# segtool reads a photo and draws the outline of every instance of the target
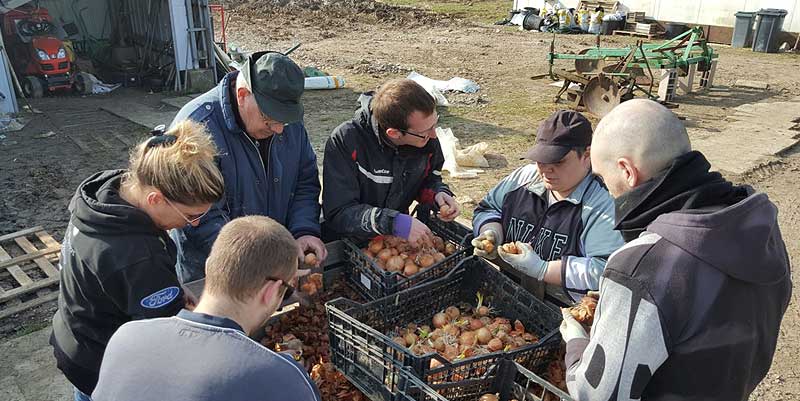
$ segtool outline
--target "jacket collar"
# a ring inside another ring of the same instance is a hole
[[[568,197],[567,196],[564,200],[574,204],[580,204],[588,191],[590,185],[595,178],[595,176],[590,169],[589,172]],[[537,170],[535,179],[528,185],[528,189],[540,197],[545,198],[547,190],[538,170]]]
[[[370,112],[370,126],[374,135],[375,135],[378,142],[381,147],[387,147],[392,150],[397,151],[397,146],[392,143],[386,136],[385,133],[380,133],[380,128],[377,121],[374,116]]]
[[[223,119],[227,129],[232,132],[240,132],[246,135],[243,127],[240,127],[236,119],[233,109],[236,100],[231,97],[230,92],[230,86],[236,82],[238,71],[234,71],[227,74],[222,80],[218,86],[218,90],[220,101],[220,106],[222,110]]]
[[[186,309],[182,309],[177,315],[179,317],[194,322],[219,327],[232,329],[244,332],[243,328],[237,323],[231,319],[223,317],[194,312],[190,311]]]

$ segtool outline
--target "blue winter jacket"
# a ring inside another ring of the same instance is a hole
[[[274,219],[286,227],[296,238],[303,235],[320,236],[320,209],[319,198],[321,190],[316,157],[302,121],[285,126],[282,134],[275,134],[270,143],[269,161],[265,170],[257,145],[237,123],[232,107],[237,101],[230,94],[230,85],[235,83],[238,70],[225,76],[218,86],[191,101],[182,108],[173,121],[173,125],[187,118],[205,124],[219,149],[218,165],[224,177],[225,195],[200,222],[198,227],[187,226],[170,232],[178,247],[177,273],[183,283],[204,277],[205,260],[218,233],[224,224],[231,219],[248,215],[263,215]]]

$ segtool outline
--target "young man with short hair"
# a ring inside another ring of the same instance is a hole
[[[451,221],[459,215],[460,209],[447,185],[442,182],[441,171],[444,159],[436,133],[438,118],[433,97],[414,81],[405,78],[386,82],[377,92],[362,94],[359,99],[361,106],[352,120],[342,124],[334,130],[326,144],[323,165],[323,194],[324,232],[333,239],[342,236],[364,239],[379,235],[392,234],[414,242],[431,238],[431,230],[416,218],[408,215],[413,200],[437,210],[446,205],[448,210],[439,214],[442,220]]]
[[[93,401],[183,400],[278,401],[292,400],[320,401],[318,390],[306,372],[290,356],[271,351],[248,337],[262,326],[278,308],[281,302],[293,289],[298,263],[294,238],[285,228],[270,218],[259,216],[236,218],[222,228],[212,248],[207,261],[205,289],[194,311],[183,310],[175,317],[130,322],[122,326],[112,337],[104,355],[97,386],[92,396]]]
[[[475,254],[492,259],[498,255],[512,267],[535,280],[549,284],[546,292],[554,300],[567,304],[573,303],[589,291],[598,289],[599,281],[608,256],[623,244],[621,236],[613,230],[614,213],[613,202],[601,180],[591,172],[590,148],[592,133],[591,123],[580,113],[569,110],[559,110],[540,124],[535,145],[526,153],[526,158],[535,162],[517,169],[495,186],[479,204],[473,217]],[[521,254],[504,253],[501,244],[515,242]],[[491,239],[495,245],[493,250],[487,252],[481,243],[484,239]]]

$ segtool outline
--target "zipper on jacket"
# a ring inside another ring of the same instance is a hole
[[[272,147],[275,141],[275,134],[274,133],[270,139],[270,143],[268,148],[267,157],[267,162],[265,172],[267,178],[265,179],[269,180],[269,171],[271,163],[271,155]],[[264,195],[266,195],[267,205],[267,210],[269,210],[269,195],[268,193]],[[267,183],[268,187],[272,183]],[[263,165],[263,160],[262,163]]]
[[[255,149],[262,167],[266,166],[265,165],[259,149],[257,144],[254,142],[252,138],[243,131],[243,132],[248,140],[254,148]],[[267,163],[267,169],[264,169],[264,181],[266,185],[268,180],[267,170],[269,165]],[[269,195],[265,194],[265,198],[266,198],[268,202],[268,196]],[[270,145],[270,149],[271,149],[272,143],[271,141]]]

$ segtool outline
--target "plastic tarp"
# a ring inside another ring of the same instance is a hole
[[[479,85],[473,81],[459,77],[454,77],[447,81],[437,80],[432,79],[413,71],[406,77],[415,81],[428,91],[436,100],[438,105],[445,106],[449,105],[449,103],[442,93],[446,91],[455,91],[467,93],[474,93],[481,89]]]

